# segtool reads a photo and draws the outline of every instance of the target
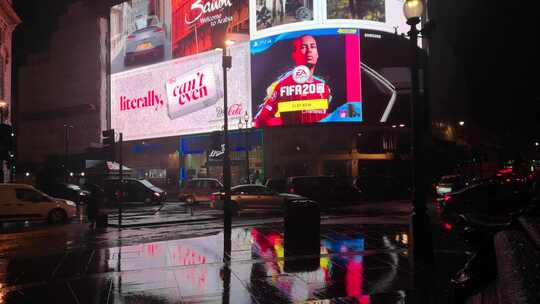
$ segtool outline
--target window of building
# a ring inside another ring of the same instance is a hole
[[[4,62],[4,56],[1,56],[0,54],[0,99],[4,99],[5,84],[4,81],[4,69],[5,71]]]

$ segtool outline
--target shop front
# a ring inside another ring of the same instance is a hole
[[[178,191],[178,175],[179,163],[178,142],[178,136],[173,137],[168,137],[133,141],[125,142],[123,147],[124,153],[124,165],[131,169],[131,177],[141,179],[145,179],[149,181],[153,184],[165,190],[169,193],[174,193]]]
[[[229,136],[231,168],[231,185],[246,183],[248,175],[251,182],[262,183],[264,175],[263,146],[263,134],[262,130],[241,130],[229,132]],[[193,178],[215,178],[223,182],[223,150],[212,149],[212,139],[210,134],[186,136],[180,138],[180,156],[181,160],[180,169],[180,176],[181,182]]]

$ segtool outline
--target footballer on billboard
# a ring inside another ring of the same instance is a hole
[[[251,41],[251,55],[253,118],[254,126],[259,127],[333,122],[362,122],[362,109],[360,67],[360,38],[358,29],[319,29],[297,32],[291,32]]]

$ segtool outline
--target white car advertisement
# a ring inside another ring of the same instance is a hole
[[[222,53],[220,49],[202,54],[191,56],[111,75],[111,127],[123,133],[124,140],[131,140],[209,132],[223,129],[223,102]],[[229,129],[238,128],[238,121],[246,111],[251,114],[250,81],[250,59],[249,43],[244,43],[229,48],[233,63],[232,68],[228,70],[228,101]]]

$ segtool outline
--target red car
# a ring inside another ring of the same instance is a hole
[[[213,197],[212,193],[217,192],[222,190],[223,186],[217,179],[209,178],[194,178],[186,182],[180,191],[178,198],[182,201],[184,201],[190,204],[201,202],[206,202],[211,201]]]

